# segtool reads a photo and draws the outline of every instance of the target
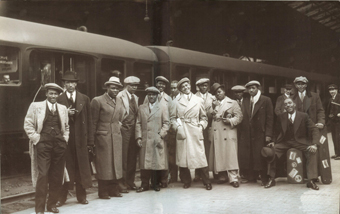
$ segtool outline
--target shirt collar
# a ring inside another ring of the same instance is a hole
[[[303,94],[305,97],[306,93],[306,91],[305,89],[302,93],[300,92],[299,91],[299,95]]]
[[[293,122],[294,122],[296,116],[296,112],[295,110],[293,114],[289,114],[288,112],[288,119],[290,116]]]
[[[47,100],[46,101],[49,109],[52,110],[52,105],[54,105]],[[53,103],[55,104],[57,103]],[[55,107],[54,109],[56,109]]]
[[[151,109],[155,106],[156,102],[153,103],[153,104],[149,102],[149,108]]]
[[[130,100],[132,95],[132,94],[129,93],[127,89],[126,91],[126,92],[128,96]]]
[[[75,90],[72,94],[73,102],[75,99],[76,95]],[[66,94],[69,99],[70,99],[71,93],[70,94],[67,90],[66,93]]]

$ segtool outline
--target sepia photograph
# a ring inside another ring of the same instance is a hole
[[[203,214],[207,213],[226,214],[340,214],[340,208],[340,25],[340,1],[233,1],[211,0],[85,0],[35,1],[7,0],[0,2],[0,144],[1,166],[1,214],[97,213],[138,214]]]

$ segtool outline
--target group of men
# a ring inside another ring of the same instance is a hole
[[[317,190],[316,180],[318,176],[316,152],[319,144],[319,132],[326,124],[324,111],[319,96],[307,90],[308,80],[304,77],[298,77],[293,81],[298,92],[292,95],[287,85],[284,96],[277,100],[275,112],[278,116],[278,128],[274,130],[274,114],[272,102],[269,98],[261,94],[261,84],[253,79],[244,86],[234,86],[231,90],[235,91],[235,100],[225,96],[225,86],[215,82],[209,90],[209,79],[201,78],[195,83],[199,90],[195,95],[191,91],[191,84],[188,78],[170,82],[163,76],[155,77],[156,85],[145,89],[147,94],[142,105],[138,106],[138,98],[135,93],[140,82],[138,77],[130,76],[124,79],[124,89],[118,77],[112,76],[105,84],[106,92],[90,101],[89,97],[76,90],[78,80],[74,72],[65,72],[63,79],[66,91],[56,84],[50,83],[45,85],[47,100],[33,103],[29,107],[25,120],[24,128],[30,140],[30,151],[32,162],[32,174],[33,182],[36,187],[36,213],[44,213],[46,197],[48,192],[47,211],[58,213],[57,207],[63,205],[67,199],[68,191],[76,187],[76,196],[79,203],[88,204],[85,189],[92,186],[90,160],[90,154],[94,154],[99,198],[122,197],[122,194],[134,190],[139,193],[152,189],[159,192],[161,188],[166,188],[169,182],[176,182],[179,175],[185,189],[189,188],[192,182],[190,169],[195,169],[195,181],[202,180],[206,190],[212,190],[208,172],[212,170],[217,183],[229,182],[235,188],[239,187],[241,176],[243,182],[255,182],[260,175],[262,184],[266,189],[275,186],[275,178],[276,160],[268,164],[264,156],[265,148],[271,147],[274,152],[274,160],[282,155],[290,148],[296,148],[304,152],[307,159],[307,187]],[[336,154],[334,159],[340,159],[339,131],[340,117],[340,98],[337,94],[337,86],[333,84],[329,88],[332,97],[326,110],[327,122],[331,125]],[[135,181],[136,164],[138,154],[142,185],[137,187]],[[170,96],[165,93],[165,87],[170,84],[171,92]],[[246,89],[250,94],[245,94]]]

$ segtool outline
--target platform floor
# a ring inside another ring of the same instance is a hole
[[[213,184],[213,189],[210,191],[205,190],[201,183],[193,183],[189,189],[182,189],[182,183],[171,184],[167,189],[162,189],[159,193],[151,190],[141,193],[132,192],[124,194],[122,198],[112,198],[109,200],[103,200],[98,198],[97,193],[88,194],[89,205],[84,205],[78,204],[75,198],[68,200],[66,204],[59,208],[61,214],[85,214],[96,213],[135,214],[144,213],[149,214],[154,213],[158,214],[167,213],[172,214],[193,213],[197,214],[204,213],[238,214],[241,213],[262,213],[267,214],[280,213],[284,214],[291,213],[297,214],[302,213],[309,213],[339,214],[340,173],[340,161],[331,160],[333,178],[333,182],[329,185],[318,184],[321,190],[317,191],[308,189],[305,184],[288,184],[285,177],[277,179],[277,185],[269,189],[265,189],[258,183],[241,184],[240,188],[234,188],[227,184]],[[34,208],[15,213],[20,214],[34,213]],[[330,154],[334,155],[334,150],[330,139]],[[136,185],[140,185],[139,181]]]

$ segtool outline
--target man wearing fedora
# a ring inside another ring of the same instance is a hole
[[[185,77],[178,82],[178,87],[181,93],[180,97],[175,99],[172,103],[170,117],[172,128],[176,135],[176,155],[177,159],[176,162],[180,169],[181,180],[184,184],[183,188],[188,189],[191,185],[191,178],[190,169],[198,169],[199,172],[206,190],[211,190],[212,186],[209,178],[208,165],[205,153],[203,131],[207,125],[207,119],[203,99],[191,93],[190,80]]]
[[[136,120],[138,112],[138,98],[135,94],[137,87],[140,83],[140,78],[133,76],[129,76],[124,79],[125,89],[120,92],[116,97],[122,100],[125,112],[123,116],[121,132],[123,141],[123,182],[120,182],[120,187],[121,191],[126,191],[126,188],[136,190],[137,188],[134,182],[136,169],[137,156],[139,148],[135,141],[135,128]]]
[[[197,91],[195,95],[202,98],[204,102],[204,107],[207,114],[208,120],[208,124],[207,128],[203,130],[204,140],[205,153],[206,155],[208,161],[209,159],[209,152],[210,148],[209,133],[211,129],[212,119],[212,115],[210,114],[210,110],[212,106],[212,103],[215,98],[212,94],[208,92],[210,79],[206,78],[201,78],[196,82],[196,86],[197,86],[199,90]],[[197,182],[201,179],[196,169],[195,172],[195,177],[192,181]]]
[[[121,130],[123,117],[125,111],[122,99],[117,97],[118,93],[122,86],[118,77],[112,76],[105,84],[107,91],[103,95],[96,97],[91,101],[92,125],[92,132],[94,135],[94,141],[96,146],[95,153],[95,163],[97,172],[96,177],[98,180],[98,195],[100,199],[110,199],[110,197],[123,197],[119,192],[118,185],[118,180],[123,177],[123,155],[122,151],[123,147],[122,142],[123,142]]]
[[[284,93],[277,98],[275,108],[275,113],[277,116],[285,112],[284,104],[284,100],[287,98],[288,98],[293,94],[291,94],[293,86],[290,84],[286,84],[284,88]]]
[[[69,177],[69,182],[64,182],[63,188],[60,192],[59,200],[56,206],[61,206],[66,202],[67,198],[68,190],[73,190],[75,182],[77,202],[85,205],[89,203],[86,199],[86,188],[92,187],[92,182],[91,171],[89,161],[89,154],[88,150],[93,150],[94,143],[92,129],[92,121],[89,97],[76,90],[76,87],[79,80],[74,72],[66,71],[62,78],[66,91],[58,97],[57,102],[67,107],[68,111],[69,119],[70,135],[65,156],[66,162],[66,167]]]
[[[328,101],[326,109],[326,118],[327,124],[331,129],[332,136],[334,147],[335,156],[330,157],[335,159],[336,160],[340,160],[340,96],[338,93],[338,87],[336,84],[332,84],[328,86],[329,94],[330,92],[331,97]]]
[[[166,103],[159,101],[160,90],[155,87],[149,87],[146,89],[148,102],[145,103],[138,108],[138,115],[136,123],[135,136],[137,143],[140,148],[140,159],[141,179],[142,183],[140,188],[137,189],[137,192],[142,192],[148,190],[150,187],[150,178],[151,180],[151,187],[156,191],[160,191],[160,187],[167,187],[168,171],[168,155],[166,137],[169,127],[169,113]]]
[[[247,182],[246,180],[253,182],[255,182],[259,174],[261,176],[262,186],[268,182],[267,167],[265,160],[261,155],[261,149],[271,141],[273,125],[273,106],[270,98],[261,94],[260,87],[261,85],[258,81],[254,80],[249,82],[245,85],[251,97],[244,98],[242,105],[243,120],[239,126],[241,132],[240,134],[238,155],[240,169],[246,179],[242,182]]]
[[[49,193],[47,204],[47,211],[55,213],[60,211],[55,207],[58,200],[59,192],[62,186],[65,160],[65,152],[67,148],[67,143],[69,138],[68,111],[64,105],[57,103],[57,98],[63,90],[60,86],[54,83],[47,83],[44,87],[46,90],[46,95],[47,99],[45,101],[32,103],[29,108],[24,123],[24,129],[30,141],[29,149],[32,163],[32,184],[36,187],[35,200],[35,213],[44,213],[45,209],[45,204],[47,193]]]
[[[263,187],[268,188],[276,185],[275,179],[276,165],[276,157],[279,158],[287,152],[290,148],[294,148],[299,150],[303,152],[307,160],[306,166],[307,172],[307,176],[308,180],[307,187],[317,191],[319,188],[315,182],[318,177],[317,153],[318,137],[318,131],[313,122],[306,113],[296,111],[296,105],[291,97],[284,100],[284,104],[286,112],[278,116],[277,125],[277,136],[275,144],[271,142],[269,146],[273,146],[275,153],[269,149],[265,148],[262,153],[269,161],[269,175],[270,177],[268,183]]]

